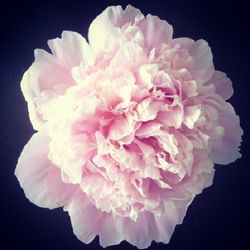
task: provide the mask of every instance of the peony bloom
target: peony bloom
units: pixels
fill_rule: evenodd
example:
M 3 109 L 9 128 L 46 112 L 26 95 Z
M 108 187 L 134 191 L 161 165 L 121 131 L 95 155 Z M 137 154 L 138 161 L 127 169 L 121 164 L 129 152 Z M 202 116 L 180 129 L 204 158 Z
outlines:
M 18 161 L 15 173 L 28 199 L 40 207 L 53 208 L 62 207 L 69 213 L 75 235 L 84 243 L 90 243 L 98 234 L 102 247 L 118 244 L 124 240 L 140 248 L 147 248 L 152 241 L 168 243 L 176 225 L 182 223 L 188 207 L 196 195 L 213 183 L 214 163 L 227 164 L 234 161 L 241 156 L 238 151 L 243 133 L 233 107 L 227 101 L 233 93 L 232 83 L 226 74 L 214 69 L 211 50 L 206 41 L 186 38 L 173 38 L 173 29 L 171 25 L 155 16 L 149 15 L 145 16 L 137 9 L 129 5 L 124 11 L 121 6 L 109 7 L 91 23 L 88 35 L 88 43 L 79 33 L 64 31 L 61 38 L 49 40 L 50 53 L 40 49 L 35 50 L 35 61 L 22 77 L 21 88 L 28 105 L 30 120 L 36 132 L 24 148 Z

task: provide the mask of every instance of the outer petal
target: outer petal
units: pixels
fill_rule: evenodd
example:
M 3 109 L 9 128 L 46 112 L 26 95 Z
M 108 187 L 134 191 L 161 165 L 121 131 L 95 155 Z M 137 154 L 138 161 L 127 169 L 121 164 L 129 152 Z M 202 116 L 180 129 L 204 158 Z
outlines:
M 31 67 L 26 71 L 21 82 L 21 88 L 28 105 L 31 121 L 34 129 L 39 130 L 44 122 L 42 115 L 39 111 L 39 107 L 45 104 L 52 99 L 57 96 L 64 93 L 64 91 L 74 83 L 74 81 L 71 75 L 71 68 L 77 65 L 80 65 L 81 62 L 85 63 L 90 52 L 90 48 L 82 36 L 74 32 L 63 31 L 62 35 L 62 39 L 55 39 L 48 42 L 53 54 L 52 55 L 45 51 L 39 49 L 35 50 L 35 60 Z
M 102 48 L 104 46 L 107 35 L 116 27 L 117 27 L 121 28 L 124 24 L 129 23 L 134 23 L 136 17 L 142 16 L 140 10 L 135 8 L 130 5 L 128 5 L 124 11 L 121 6 L 112 6 L 105 9 L 101 14 L 97 16 L 90 26 L 88 36 L 89 41 L 92 47 L 96 49 L 98 48 Z
M 194 59 L 195 61 L 195 66 L 193 70 L 192 69 L 192 73 L 197 80 L 203 82 L 205 82 L 209 80 L 212 76 L 214 72 L 213 58 L 212 55 L 211 50 L 208 44 L 205 40 L 199 39 L 201 40 L 198 40 L 189 47 L 189 52 Z
M 147 248 L 151 243 L 153 235 L 151 235 L 151 229 L 150 231 L 151 227 L 153 229 L 154 224 L 151 223 L 153 220 L 152 214 L 143 212 L 145 213 L 140 213 L 138 217 L 137 218 L 136 222 L 132 220 L 128 217 L 123 217 L 117 216 L 115 220 L 115 223 L 117 228 L 123 236 L 125 239 L 127 241 L 133 245 L 140 249 Z M 152 224 L 150 229 L 149 224 Z
M 150 15 L 147 15 L 145 19 L 143 19 L 137 24 L 141 29 L 144 35 L 144 45 L 148 50 L 149 51 L 163 43 L 168 43 L 172 38 L 173 33 L 173 29 L 171 25 L 166 22 L 168 21 L 162 20 L 157 16 L 153 16 L 149 14 Z
M 48 155 L 48 148 L 49 138 L 46 134 L 42 132 L 38 132 L 32 136 L 30 140 L 24 148 L 19 158 L 15 172 L 15 174 L 20 183 L 21 186 L 24 190 L 26 196 L 30 201 L 38 206 L 53 209 L 64 205 L 69 202 L 74 193 L 77 188 L 73 185 L 62 183 L 60 169 L 52 164 L 47 157 Z
M 213 57 L 212 56 L 211 50 L 206 41 L 201 39 L 196 41 L 193 40 L 188 38 L 179 38 L 171 40 L 171 44 L 174 45 L 179 44 L 183 49 L 187 49 L 189 53 L 189 55 L 194 59 L 191 63 L 188 61 L 185 66 L 193 77 L 193 79 L 199 82 L 204 83 L 210 80 L 214 73 Z
M 188 207 L 192 201 L 194 197 L 187 197 L 189 198 L 182 199 L 170 200 L 166 201 L 164 205 L 164 209 L 165 211 L 163 215 L 159 217 L 155 216 L 155 221 L 157 232 L 156 230 L 155 241 L 158 242 L 162 242 L 167 243 L 169 242 L 172 235 L 176 226 L 177 225 L 182 223 L 187 211 Z
M 168 243 L 174 231 L 176 225 L 182 223 L 184 217 L 186 213 L 188 207 L 192 200 L 192 198 L 189 198 L 185 200 L 171 200 L 165 201 L 164 208 L 164 213 L 160 216 L 153 214 L 149 212 L 141 212 L 138 216 L 136 222 L 127 217 L 116 217 L 115 222 L 116 227 L 127 241 L 138 248 L 143 249 L 149 247 L 152 241 Z
M 221 140 L 217 140 L 213 142 L 211 150 L 210 155 L 213 161 L 218 164 L 228 164 L 235 161 L 237 159 L 241 157 L 241 155 L 239 152 L 239 148 L 241 144 L 242 139 L 241 138 L 243 134 L 243 131 L 240 125 L 239 117 L 235 114 L 234 108 L 228 103 L 226 103 L 226 106 L 227 110 L 223 113 L 220 114 L 219 119 L 219 123 L 224 129 L 224 135 Z
M 216 93 L 223 97 L 224 100 L 226 100 L 230 98 L 233 94 L 233 89 L 231 80 L 229 79 L 225 73 L 219 71 L 215 71 L 214 75 L 213 76 L 209 82 L 210 82 L 214 85 L 216 89 Z
M 54 56 L 59 60 L 61 65 L 63 65 L 67 68 L 71 69 L 72 67 L 77 66 L 81 63 L 86 64 L 89 59 L 91 55 L 91 49 L 83 36 L 76 32 L 68 31 L 63 31 L 62 34 L 62 39 L 58 38 L 54 39 L 48 41 L 48 44 Z
M 37 111 L 38 107 L 46 103 L 54 97 L 58 96 L 66 88 L 71 85 L 73 81 L 68 71 L 61 66 L 59 64 L 58 60 L 50 54 L 43 50 L 35 50 L 35 61 L 29 69 L 25 73 L 22 79 L 21 84 L 21 88 L 26 101 L 27 101 L 28 105 L 30 119 L 35 130 L 39 130 L 44 122 L 42 115 Z M 59 90 L 62 89 L 62 91 Z
M 114 226 L 113 216 L 109 213 L 106 213 L 99 210 L 92 204 L 87 196 L 79 190 L 72 201 L 69 205 L 64 208 L 69 214 L 71 218 L 71 221 L 74 233 L 78 239 L 85 243 L 90 243 L 98 234 L 100 237 L 100 244 L 104 247 L 111 245 L 119 244 L 121 242 L 122 238 L 120 234 Z

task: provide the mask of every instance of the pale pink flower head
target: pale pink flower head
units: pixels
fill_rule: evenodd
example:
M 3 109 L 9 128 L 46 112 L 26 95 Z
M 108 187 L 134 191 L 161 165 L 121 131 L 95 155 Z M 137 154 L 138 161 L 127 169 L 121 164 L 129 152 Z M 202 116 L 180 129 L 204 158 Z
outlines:
M 239 118 L 230 104 L 226 101 L 233 93 L 232 83 L 225 74 L 214 69 L 211 50 L 206 41 L 186 38 L 173 38 L 173 29 L 171 25 L 155 16 L 149 15 L 145 16 L 137 9 L 129 5 L 124 11 L 121 6 L 109 7 L 91 23 L 88 36 L 89 44 L 80 34 L 64 30 L 62 37 L 47 41 L 52 53 L 41 50 L 35 50 L 35 61 L 23 76 L 21 87 L 25 98 L 28 104 L 30 119 L 36 132 L 24 148 L 17 165 L 15 173 L 28 199 L 40 207 L 55 208 L 62 206 L 69 213 L 75 235 L 84 243 L 90 243 L 98 234 L 103 247 L 118 244 L 124 240 L 140 248 L 147 248 L 152 241 L 168 243 L 176 225 L 182 223 L 188 207 L 194 197 L 213 183 L 214 163 L 227 164 L 240 157 L 238 150 L 241 142 L 242 130 L 239 124 Z

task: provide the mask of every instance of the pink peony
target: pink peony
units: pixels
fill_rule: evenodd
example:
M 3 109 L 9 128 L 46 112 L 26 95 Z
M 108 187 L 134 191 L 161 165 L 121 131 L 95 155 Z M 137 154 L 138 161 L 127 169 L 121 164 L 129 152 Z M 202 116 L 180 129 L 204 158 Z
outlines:
M 62 32 L 62 37 L 47 41 L 52 53 L 39 49 L 35 50 L 35 61 L 24 75 L 21 84 L 22 91 L 27 102 L 31 122 L 36 132 L 24 148 L 18 161 L 15 173 L 27 198 L 38 206 L 53 209 L 61 206 L 69 213 L 75 235 L 84 243 L 90 243 L 98 234 L 103 247 L 118 244 L 124 240 L 140 248 L 147 248 L 152 241 L 168 243 L 176 225 L 182 223 L 188 207 L 196 195 L 213 183 L 214 163 L 227 164 L 234 161 L 241 156 L 238 150 L 243 132 L 239 124 L 239 119 L 230 103 L 226 102 L 233 93 L 232 83 L 225 73 L 214 70 L 211 50 L 206 41 L 186 38 L 172 38 L 173 30 L 171 25 L 155 16 L 149 15 L 145 16 L 137 9 L 129 5 L 124 11 L 121 6 L 109 7 L 91 23 L 88 35 L 89 44 L 79 33 L 67 31 Z

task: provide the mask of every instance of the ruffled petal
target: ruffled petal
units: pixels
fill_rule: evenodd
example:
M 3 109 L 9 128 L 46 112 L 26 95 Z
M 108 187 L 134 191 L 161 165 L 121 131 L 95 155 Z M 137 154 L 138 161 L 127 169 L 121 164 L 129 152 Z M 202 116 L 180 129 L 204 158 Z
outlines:
M 76 186 L 70 184 L 66 184 L 62 182 L 60 169 L 52 164 L 48 158 L 48 144 L 50 140 L 47 134 L 43 132 L 39 132 L 34 134 L 24 148 L 20 156 L 15 170 L 15 174 L 20 184 L 24 191 L 26 196 L 30 201 L 38 206 L 52 209 L 55 208 L 60 207 L 68 203 L 76 190 Z
M 118 140 L 132 133 L 134 129 L 134 128 L 125 117 L 121 116 L 119 118 L 118 116 L 112 125 L 109 130 L 109 138 L 114 140 Z
M 97 16 L 93 22 L 91 24 L 89 28 L 88 38 L 91 45 L 94 49 L 102 48 L 105 44 L 106 39 L 109 33 L 116 27 L 120 28 L 124 25 L 128 23 L 132 23 L 131 24 L 135 22 L 136 17 L 142 16 L 142 14 L 139 9 L 135 8 L 130 5 L 128 5 L 124 11 L 121 6 L 112 6 L 105 9 L 101 14 Z

